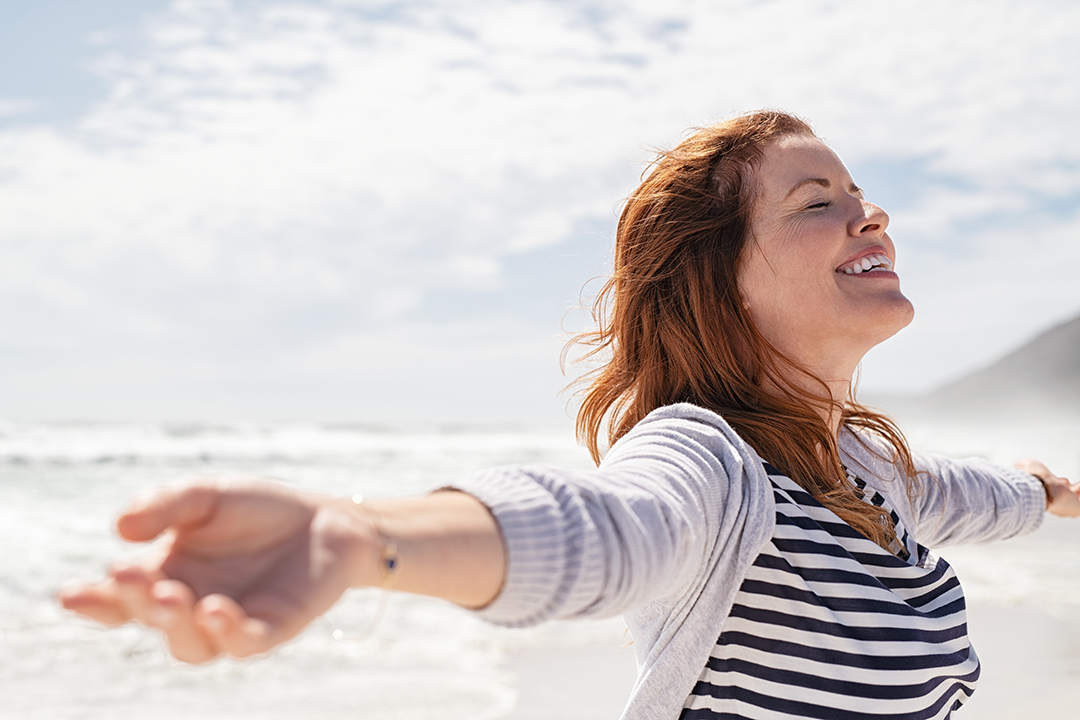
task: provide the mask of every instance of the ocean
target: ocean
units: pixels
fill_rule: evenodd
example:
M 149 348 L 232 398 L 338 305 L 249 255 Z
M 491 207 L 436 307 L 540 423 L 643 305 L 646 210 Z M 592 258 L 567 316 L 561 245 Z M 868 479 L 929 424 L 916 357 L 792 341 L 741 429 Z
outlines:
M 203 666 L 184 666 L 169 659 L 156 635 L 134 625 L 106 631 L 61 610 L 52 598 L 67 581 L 99 577 L 112 558 L 138 552 L 117 539 L 111 525 L 117 512 L 140 489 L 206 473 L 235 472 L 266 476 L 303 488 L 336 495 L 396 496 L 423 493 L 486 467 L 518 463 L 590 468 L 589 457 L 568 432 L 521 429 L 383 427 L 305 424 L 238 424 L 0 423 L 0 672 L 0 716 L 21 720 L 66 718 L 155 719 L 190 718 L 426 718 L 488 720 L 513 717 L 525 683 L 543 683 L 545 678 L 521 678 L 508 660 L 523 653 L 628 644 L 622 620 L 558 623 L 517 632 L 493 627 L 444 602 L 394 594 L 372 636 L 359 643 L 350 639 L 366 632 L 381 600 L 379 590 L 355 591 L 293 641 L 270 656 L 242 662 L 226 660 Z M 992 545 L 944 549 L 940 554 L 955 566 L 972 603 L 993 607 L 1035 608 L 1053 616 L 1076 617 L 1080 608 L 1080 523 L 1049 518 L 1045 530 L 1028 537 Z M 914 448 L 1010 463 L 1023 455 L 1041 458 L 1061 475 L 1080 476 L 1080 424 L 1014 427 L 939 426 L 919 424 L 906 428 Z

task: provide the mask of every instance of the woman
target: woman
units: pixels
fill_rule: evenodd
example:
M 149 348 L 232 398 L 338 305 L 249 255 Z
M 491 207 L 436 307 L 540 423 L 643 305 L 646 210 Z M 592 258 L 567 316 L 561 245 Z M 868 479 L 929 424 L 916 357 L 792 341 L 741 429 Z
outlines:
M 607 361 L 590 380 L 577 427 L 597 460 L 604 425 L 612 446 L 595 472 L 520 467 L 495 470 L 426 497 L 357 504 L 257 482 L 214 481 L 155 492 L 137 502 L 117 523 L 122 536 L 135 542 L 170 535 L 160 555 L 113 569 L 105 581 L 64 592 L 64 606 L 109 625 L 134 620 L 162 630 L 175 657 L 192 662 L 264 652 L 298 632 L 350 587 L 381 585 L 446 598 L 498 623 L 520 627 L 549 619 L 627 614 L 641 671 L 624 718 L 805 717 L 947 717 L 971 694 L 980 669 L 967 637 L 963 594 L 950 568 L 925 546 L 1008 537 L 1037 528 L 1045 511 L 1080 516 L 1080 484 L 1072 485 L 1032 461 L 1017 469 L 912 455 L 892 422 L 853 401 L 851 379 L 864 353 L 911 322 L 912 306 L 900 291 L 886 213 L 864 199 L 838 157 L 795 116 L 759 111 L 700 131 L 660 159 L 627 204 L 619 223 L 614 273 L 598 300 L 601 328 L 579 339 Z

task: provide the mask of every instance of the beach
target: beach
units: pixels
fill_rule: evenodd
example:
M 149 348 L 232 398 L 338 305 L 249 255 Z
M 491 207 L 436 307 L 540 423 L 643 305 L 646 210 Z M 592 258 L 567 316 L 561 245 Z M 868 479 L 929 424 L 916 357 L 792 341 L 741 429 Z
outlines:
M 129 497 L 144 487 L 213 470 L 260 473 L 303 487 L 338 494 L 394 495 L 420 493 L 485 467 L 513 463 L 589 467 L 589 459 L 567 434 L 540 430 L 492 430 L 469 428 L 385 428 L 307 425 L 166 426 L 162 425 L 9 425 L 0 427 L 0 543 L 6 554 L 0 564 L 0 709 L 15 720 L 79 718 L 119 720 L 346 718 L 406 720 L 430 717 L 434 708 L 442 720 L 598 720 L 618 717 L 635 678 L 634 646 L 620 619 L 555 623 L 525 630 L 498 629 L 445 602 L 395 594 L 370 638 L 354 642 L 368 630 L 381 598 L 377 590 L 353 592 L 300 636 L 270 656 L 245 662 L 223 661 L 193 668 L 169 660 L 156 636 L 135 626 L 106 631 L 59 610 L 52 596 L 66 581 L 97 576 L 117 553 L 132 553 L 111 533 L 112 518 Z M 972 640 L 984 663 L 978 691 L 958 717 L 985 720 L 1073 717 L 1073 696 L 1080 687 L 1080 523 L 1048 517 L 1043 529 L 1029 536 L 990 545 L 941 549 L 939 553 L 955 567 L 968 595 Z M 914 426 L 908 430 L 915 445 L 1005 462 L 1015 455 L 1043 457 L 1062 474 L 1076 474 L 1080 460 L 1080 433 L 1074 427 L 967 429 Z

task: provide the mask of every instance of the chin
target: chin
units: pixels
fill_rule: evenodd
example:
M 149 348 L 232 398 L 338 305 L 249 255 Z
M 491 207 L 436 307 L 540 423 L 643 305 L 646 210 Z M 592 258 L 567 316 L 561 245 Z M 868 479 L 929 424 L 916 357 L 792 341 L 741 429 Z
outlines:
M 892 298 L 880 314 L 874 313 L 878 320 L 875 326 L 880 336 L 876 339 L 875 345 L 890 338 L 910 324 L 914 318 L 914 307 L 910 300 L 898 292 L 896 297 Z

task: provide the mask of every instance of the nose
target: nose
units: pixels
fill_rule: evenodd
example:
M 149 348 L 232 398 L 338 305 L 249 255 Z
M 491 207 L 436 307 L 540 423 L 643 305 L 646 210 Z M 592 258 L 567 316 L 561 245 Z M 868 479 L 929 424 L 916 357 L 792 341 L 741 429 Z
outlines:
M 883 209 L 876 205 L 865 200 L 861 202 L 863 212 L 854 218 L 850 225 L 850 233 L 855 236 L 866 235 L 883 235 L 889 225 L 889 217 Z

